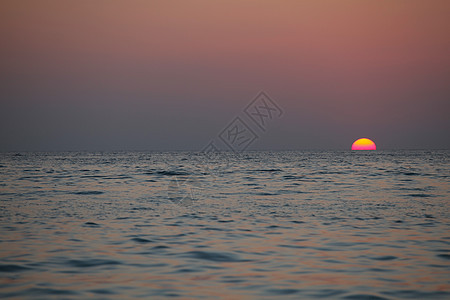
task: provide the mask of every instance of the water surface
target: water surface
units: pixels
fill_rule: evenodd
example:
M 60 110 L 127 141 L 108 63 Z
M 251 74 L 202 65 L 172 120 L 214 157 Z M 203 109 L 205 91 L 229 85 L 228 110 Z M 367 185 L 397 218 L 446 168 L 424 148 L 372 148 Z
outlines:
M 0 297 L 5 298 L 156 298 L 174 297 L 189 298 L 245 299 L 304 298 L 371 299 L 450 298 L 450 244 L 449 217 L 450 173 L 448 151 L 420 151 L 332 152 L 305 151 L 301 152 L 269 152 L 223 153 L 211 157 L 191 152 L 45 153 L 0 153 Z

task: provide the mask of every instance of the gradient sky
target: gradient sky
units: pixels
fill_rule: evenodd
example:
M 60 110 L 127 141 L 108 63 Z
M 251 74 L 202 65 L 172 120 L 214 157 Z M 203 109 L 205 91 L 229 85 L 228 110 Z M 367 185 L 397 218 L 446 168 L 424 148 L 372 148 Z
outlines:
M 426 148 L 431 149 L 450 148 L 450 1 L 379 0 L 323 1 L 319 0 L 303 1 L 166 1 L 109 1 L 105 0 L 83 1 L 3 1 L 0 5 L 0 151 L 54 150 L 199 150 L 219 133 L 262 90 L 268 93 L 286 112 L 282 118 L 271 123 L 267 131 L 250 149 L 349 149 L 357 138 L 368 137 L 376 143 L 378 149 Z

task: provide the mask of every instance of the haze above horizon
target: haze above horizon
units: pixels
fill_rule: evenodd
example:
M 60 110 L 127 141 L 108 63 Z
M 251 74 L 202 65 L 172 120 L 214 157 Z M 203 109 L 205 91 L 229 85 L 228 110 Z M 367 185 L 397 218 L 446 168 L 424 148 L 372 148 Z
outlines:
M 336 149 L 349 150 L 356 138 L 369 137 L 382 149 L 449 149 L 450 105 L 449 71 L 450 67 L 450 1 L 304 1 L 298 2 L 260 1 L 184 1 L 174 5 L 166 1 L 7 1 L 0 2 L 0 96 L 0 151 L 123 150 L 200 150 L 227 129 L 238 115 L 257 137 L 248 146 L 248 150 Z M 261 126 L 245 117 L 244 110 L 260 91 L 265 91 L 282 110 L 282 115 Z

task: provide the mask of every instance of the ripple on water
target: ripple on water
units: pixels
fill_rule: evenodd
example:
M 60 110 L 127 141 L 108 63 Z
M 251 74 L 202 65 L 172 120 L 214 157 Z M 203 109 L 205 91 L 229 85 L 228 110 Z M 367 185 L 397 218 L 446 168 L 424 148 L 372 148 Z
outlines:
M 144 243 L 142 244 L 149 243 L 153 243 L 154 241 L 143 238 L 135 237 L 137 238 L 132 238 L 131 240 L 138 243 Z
M 92 293 L 102 295 L 113 295 L 117 294 L 116 292 L 110 289 L 94 289 L 89 291 Z
M 450 292 L 446 291 L 429 291 L 409 290 L 402 290 L 398 291 L 393 291 L 383 292 L 385 295 L 398 298 L 409 299 L 449 299 L 450 297 Z
M 388 298 L 383 297 L 375 295 L 369 294 L 352 294 L 354 295 L 350 295 L 343 297 L 343 299 L 368 300 L 387 300 Z
M 1 296 L 6 297 L 18 297 L 35 298 L 39 296 L 44 298 L 39 298 L 41 299 L 45 299 L 50 296 L 75 296 L 80 294 L 79 292 L 71 290 L 58 289 L 50 288 L 40 288 L 32 287 L 34 288 L 25 289 L 20 291 L 2 294 L 0 294 Z
M 159 245 L 157 246 L 156 246 L 152 248 L 153 250 L 168 249 L 171 247 L 163 245 Z
M 85 227 L 95 227 L 93 228 L 97 227 L 100 227 L 101 225 L 94 222 L 87 222 L 82 225 Z
M 334 299 L 338 296 L 346 293 L 346 291 L 345 290 L 324 288 L 325 289 L 321 289 L 315 290 L 316 289 L 310 290 L 302 290 L 302 294 L 304 294 L 309 298 L 315 298 Z
M 220 252 L 195 251 L 191 251 L 186 253 L 185 252 L 184 256 L 192 258 L 210 261 L 219 262 L 244 262 L 249 260 L 245 260 L 241 259 L 238 255 L 232 253 Z
M 382 261 L 386 261 L 398 259 L 397 258 L 396 256 L 380 256 L 378 257 L 371 257 L 372 260 Z
M 157 171 L 156 174 L 170 176 L 175 176 L 190 175 L 190 173 L 183 171 L 172 171 L 174 170 L 170 171 L 163 170 L 161 171 Z
M 31 268 L 19 265 L 13 264 L 1 264 L 0 267 L 0 272 L 11 273 L 20 272 L 25 271 L 33 269 Z
M 67 262 L 64 263 L 69 266 L 80 268 L 86 268 L 103 266 L 108 265 L 118 265 L 123 264 L 120 262 L 115 260 L 101 259 L 73 259 L 65 261 Z
M 268 289 L 267 288 L 266 293 L 274 295 L 288 295 L 295 294 L 300 292 L 300 290 L 296 289 Z
M 75 192 L 72 194 L 81 195 L 97 195 L 104 194 L 104 192 L 100 191 L 78 191 L 80 192 Z
M 405 195 L 409 197 L 422 198 L 426 198 L 435 197 L 435 195 L 422 193 L 413 193 L 411 194 L 410 194 Z

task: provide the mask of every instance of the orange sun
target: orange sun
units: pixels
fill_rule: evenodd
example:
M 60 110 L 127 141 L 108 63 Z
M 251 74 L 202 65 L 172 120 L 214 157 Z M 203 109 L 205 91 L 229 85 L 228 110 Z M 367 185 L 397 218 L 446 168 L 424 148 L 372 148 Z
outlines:
M 367 138 L 361 138 L 357 140 L 352 144 L 352 150 L 376 150 L 376 146 L 374 142 L 371 140 Z

